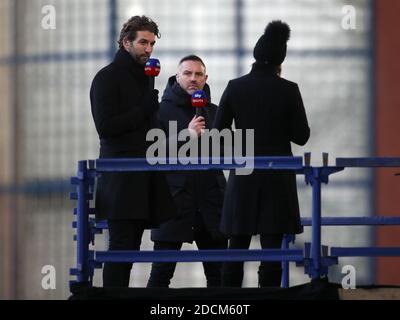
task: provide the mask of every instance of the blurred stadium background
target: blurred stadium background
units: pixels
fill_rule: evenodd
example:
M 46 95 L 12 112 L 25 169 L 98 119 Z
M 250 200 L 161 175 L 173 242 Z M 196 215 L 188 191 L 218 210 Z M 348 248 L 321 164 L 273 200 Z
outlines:
M 159 24 L 162 37 L 157 42 L 153 56 L 160 59 L 162 66 L 161 74 L 156 80 L 156 87 L 162 92 L 169 76 L 173 75 L 180 57 L 192 53 L 202 56 L 206 64 L 214 103 L 218 103 L 228 80 L 248 72 L 252 63 L 252 49 L 268 22 L 273 19 L 282 19 L 290 24 L 292 34 L 282 76 L 298 83 L 302 93 L 312 132 L 310 142 L 303 148 L 293 147 L 296 156 L 310 150 L 313 154 L 312 165 L 321 165 L 321 152 L 329 152 L 331 165 L 336 157 L 355 157 L 379 155 L 399 156 L 399 144 L 388 142 L 378 151 L 376 139 L 379 126 L 383 127 L 382 140 L 397 129 L 393 122 L 377 124 L 378 106 L 377 98 L 379 87 L 393 89 L 393 85 L 384 84 L 385 74 L 375 72 L 376 58 L 380 58 L 376 38 L 376 17 L 378 11 L 393 23 L 396 19 L 389 5 L 399 9 L 397 1 L 386 1 L 385 11 L 377 9 L 378 1 L 368 0 L 204 0 L 197 3 L 181 0 L 0 0 L 0 277 L 0 299 L 64 299 L 68 297 L 69 268 L 75 264 L 72 222 L 74 203 L 69 200 L 69 177 L 75 174 L 77 161 L 81 159 L 96 159 L 98 154 L 98 140 L 90 112 L 89 87 L 96 72 L 113 58 L 121 25 L 132 15 L 148 15 Z M 385 198 L 387 192 L 399 191 L 400 178 L 394 178 L 391 171 L 384 171 L 382 181 L 373 170 L 349 169 L 333 176 L 329 185 L 323 188 L 323 216 L 366 216 L 385 213 L 400 214 L 399 203 L 394 195 Z M 330 280 L 341 282 L 341 265 L 348 264 L 356 266 L 358 285 L 382 282 L 395 284 L 400 279 L 384 269 L 389 263 L 379 264 L 375 259 L 346 259 L 331 270 Z M 382 235 L 367 227 L 328 227 L 323 229 L 323 243 L 329 245 L 364 246 L 379 242 Z M 201 263 L 178 265 L 172 287 L 200 287 L 206 284 Z M 298 180 L 302 216 L 311 216 L 311 191 L 300 176 Z M 46 264 L 56 267 L 56 290 L 44 290 L 41 285 L 42 269 Z M 150 264 L 134 265 L 131 286 L 144 287 L 149 273 Z M 56 30 L 42 29 L 42 7 L 52 5 L 56 10 Z M 356 28 L 347 30 L 342 25 L 345 4 L 354 6 L 356 15 Z M 246 263 L 245 287 L 255 287 L 258 263 Z M 301 268 L 291 267 L 291 285 L 308 282 Z M 152 249 L 147 232 L 142 241 L 142 249 Z M 399 72 L 398 63 L 392 60 L 385 70 Z M 297 240 L 297 244 L 307 241 L 310 235 L 307 229 Z M 101 275 L 99 271 L 95 276 L 95 285 L 101 285 Z M 96 247 L 104 247 L 105 239 L 99 237 Z M 391 186 L 385 191 L 379 183 L 384 181 Z M 258 239 L 254 238 L 252 248 L 259 248 Z M 399 260 L 392 258 L 390 265 L 398 266 Z M 380 203 L 388 206 L 378 213 Z M 390 234 L 397 234 L 399 229 L 393 227 Z M 400 115 L 391 104 L 393 114 Z M 386 113 L 387 121 L 394 117 Z

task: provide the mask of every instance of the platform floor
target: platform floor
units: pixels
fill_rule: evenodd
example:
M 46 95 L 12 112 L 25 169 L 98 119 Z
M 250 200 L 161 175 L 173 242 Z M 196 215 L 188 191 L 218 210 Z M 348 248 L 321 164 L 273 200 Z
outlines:
M 156 301 L 161 300 L 165 301 L 182 300 L 188 301 L 201 300 L 205 300 L 209 301 L 214 300 L 248 301 L 279 300 L 400 300 L 400 286 L 365 286 L 354 289 L 344 289 L 338 284 L 330 283 L 326 280 L 317 280 L 312 282 L 288 288 L 198 288 L 181 288 L 177 289 L 157 288 L 108 288 L 77 286 L 72 288 L 72 294 L 68 299 L 73 300 L 124 300 L 147 301 Z

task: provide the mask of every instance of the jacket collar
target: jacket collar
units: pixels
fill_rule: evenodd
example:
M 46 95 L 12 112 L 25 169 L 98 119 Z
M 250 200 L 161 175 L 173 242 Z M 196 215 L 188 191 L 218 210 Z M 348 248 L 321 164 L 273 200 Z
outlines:
M 254 64 L 253 62 L 252 68 L 250 73 L 255 74 L 270 74 L 277 75 L 277 66 L 272 65 L 264 63 L 256 62 Z
M 122 48 L 117 51 L 113 61 L 117 66 L 129 69 L 133 72 L 138 75 L 144 75 L 145 77 L 144 70 L 144 65 L 137 63 L 125 49 Z

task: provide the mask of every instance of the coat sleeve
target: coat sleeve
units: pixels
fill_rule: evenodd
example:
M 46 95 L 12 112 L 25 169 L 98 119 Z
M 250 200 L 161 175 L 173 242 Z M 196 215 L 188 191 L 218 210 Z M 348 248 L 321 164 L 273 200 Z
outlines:
M 173 108 L 173 104 L 169 103 L 170 102 L 161 101 L 160 106 L 159 112 L 160 122 L 160 128 L 164 131 L 166 138 L 165 142 L 166 152 L 167 157 L 173 156 L 169 154 L 170 149 L 170 145 L 174 145 L 178 148 L 186 142 L 182 141 L 178 141 L 179 127 L 176 117 L 174 117 Z M 177 128 L 175 133 L 174 130 L 170 131 L 170 121 L 176 122 Z M 171 173 L 167 176 L 174 176 L 176 175 Z
M 140 105 L 136 106 L 132 106 L 131 110 L 125 113 L 118 112 L 117 107 L 119 94 L 118 89 L 118 80 L 113 78 L 110 73 L 98 73 L 93 81 L 90 92 L 90 97 L 92 109 L 92 113 L 97 131 L 101 139 L 102 138 L 111 138 L 126 134 L 133 131 L 137 128 L 142 125 L 144 120 L 151 115 L 145 107 Z
M 232 107 L 230 103 L 230 98 L 231 82 L 229 82 L 227 86 L 222 95 L 218 109 L 215 118 L 214 122 L 213 127 L 219 130 L 222 130 L 226 128 L 231 129 L 232 124 L 233 120 L 233 114 Z
M 296 83 L 293 92 L 290 99 L 291 108 L 290 119 L 290 140 L 295 143 L 299 145 L 304 145 L 308 140 L 310 136 L 310 130 L 303 102 L 299 88 Z
M 160 128 L 163 130 L 168 134 L 169 121 L 170 121 L 169 117 L 168 106 L 164 101 L 161 101 L 160 106 L 159 112 L 159 116 Z

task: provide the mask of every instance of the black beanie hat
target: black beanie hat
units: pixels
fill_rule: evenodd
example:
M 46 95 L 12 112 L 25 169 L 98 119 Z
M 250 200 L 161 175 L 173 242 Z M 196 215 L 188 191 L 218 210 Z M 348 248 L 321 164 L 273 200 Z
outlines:
M 278 66 L 283 62 L 286 56 L 287 46 L 287 42 L 290 37 L 290 27 L 285 23 L 279 20 L 277 21 L 273 21 L 268 24 L 263 35 L 259 39 L 254 49 L 253 54 L 257 62 L 266 62 L 269 64 Z

